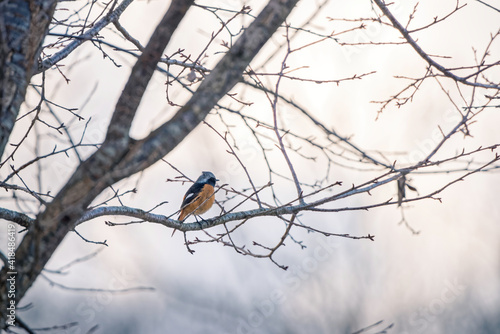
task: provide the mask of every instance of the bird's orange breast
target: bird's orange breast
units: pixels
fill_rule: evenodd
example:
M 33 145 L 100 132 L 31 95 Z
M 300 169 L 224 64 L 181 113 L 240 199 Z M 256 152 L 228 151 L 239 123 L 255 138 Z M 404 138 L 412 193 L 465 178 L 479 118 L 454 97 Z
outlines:
M 209 210 L 212 206 L 215 200 L 214 193 L 214 187 L 208 184 L 205 184 L 196 198 L 190 203 L 184 207 L 182 209 L 178 220 L 184 220 L 184 218 L 190 214 L 200 215 L 204 213 Z

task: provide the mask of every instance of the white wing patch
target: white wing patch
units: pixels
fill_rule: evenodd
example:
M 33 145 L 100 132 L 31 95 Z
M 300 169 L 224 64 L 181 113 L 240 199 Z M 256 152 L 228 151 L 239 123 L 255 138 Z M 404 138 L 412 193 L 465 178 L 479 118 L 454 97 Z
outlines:
M 182 207 L 184 207 L 190 204 L 194 200 L 195 196 L 195 195 L 196 194 L 192 193 L 188 195 L 187 195 L 185 199 L 184 200 L 185 205 Z

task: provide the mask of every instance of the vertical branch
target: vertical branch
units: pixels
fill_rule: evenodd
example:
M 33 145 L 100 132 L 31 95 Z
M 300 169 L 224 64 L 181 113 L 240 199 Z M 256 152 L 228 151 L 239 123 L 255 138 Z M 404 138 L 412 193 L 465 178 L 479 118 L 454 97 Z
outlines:
M 300 185 L 297 175 L 293 166 L 286 151 L 285 146 L 283 142 L 283 137 L 288 133 L 286 132 L 282 135 L 281 135 L 278 128 L 277 107 L 278 102 L 279 98 L 279 89 L 282 77 L 283 77 L 285 69 L 287 68 L 286 61 L 291 52 L 290 46 L 289 33 L 289 25 L 285 24 L 286 29 L 287 51 L 281 65 L 281 67 L 276 84 L 275 88 L 274 97 L 271 103 L 273 115 L 274 129 L 279 145 L 279 147 L 284 157 L 289 168 L 295 184 L 299 199 L 301 204 L 304 204 L 304 200 L 302 196 L 303 192 Z

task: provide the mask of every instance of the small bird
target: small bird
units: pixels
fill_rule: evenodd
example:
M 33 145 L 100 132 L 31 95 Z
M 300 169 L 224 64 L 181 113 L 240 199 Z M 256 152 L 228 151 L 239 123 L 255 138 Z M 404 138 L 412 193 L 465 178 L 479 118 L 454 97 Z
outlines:
M 212 206 L 215 200 L 214 191 L 214 187 L 217 180 L 213 173 L 204 171 L 195 182 L 187 191 L 183 199 L 181 210 L 178 220 L 182 221 L 190 214 L 196 215 L 200 215 L 208 211 Z M 173 236 L 175 229 L 172 234 Z

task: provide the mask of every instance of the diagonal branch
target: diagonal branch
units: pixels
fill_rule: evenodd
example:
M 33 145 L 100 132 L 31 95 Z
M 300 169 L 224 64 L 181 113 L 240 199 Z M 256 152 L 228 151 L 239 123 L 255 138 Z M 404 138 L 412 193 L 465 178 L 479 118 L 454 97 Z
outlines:
M 31 218 L 25 214 L 7 209 L 3 208 L 0 208 L 0 219 L 2 219 L 16 223 L 28 229 L 34 226 L 35 220 L 36 219 Z
M 410 45 L 418 54 L 421 57 L 432 67 L 436 68 L 438 70 L 445 76 L 462 83 L 466 85 L 487 88 L 500 89 L 500 85 L 494 84 L 485 84 L 477 82 L 468 81 L 467 78 L 469 77 L 461 77 L 454 74 L 451 71 L 432 59 L 430 55 L 423 50 L 411 36 L 409 31 L 401 25 L 401 24 L 394 16 L 388 8 L 384 0 L 373 0 L 381 10 L 386 17 L 390 20 L 394 28 L 395 28 L 402 34 L 405 39 Z
M 248 221 L 252 218 L 266 216 L 276 216 L 290 215 L 294 216 L 302 211 L 335 212 L 363 210 L 385 206 L 399 204 L 397 200 L 389 200 L 374 204 L 357 207 L 352 206 L 333 208 L 319 208 L 323 205 L 329 203 L 361 193 L 368 193 L 372 190 L 396 180 L 400 177 L 400 173 L 390 172 L 383 176 L 371 180 L 343 192 L 308 203 L 301 203 L 294 205 L 290 203 L 281 206 L 269 208 L 259 208 L 242 211 L 227 213 L 220 216 L 192 223 L 184 223 L 167 217 L 163 215 L 151 213 L 140 209 L 121 206 L 109 206 L 96 208 L 86 212 L 75 224 L 75 226 L 96 218 L 110 215 L 123 216 L 138 218 L 145 221 L 162 225 L 166 227 L 177 229 L 184 232 L 201 230 L 228 223 L 228 222 L 241 220 Z M 483 171 L 487 167 L 500 160 L 500 155 L 496 153 L 492 159 L 479 167 L 464 174 L 447 183 L 436 190 L 424 195 L 409 199 L 405 199 L 404 202 L 411 202 L 421 200 L 427 198 L 436 199 L 434 196 L 440 193 L 452 185 L 473 174 Z M 306 226 L 305 228 L 313 230 L 317 232 L 326 233 L 323 231 L 317 230 Z M 121 224 L 107 223 L 111 226 L 119 225 Z
M 45 59 L 39 65 L 36 74 L 40 73 L 50 68 L 55 64 L 64 59 L 70 54 L 78 47 L 87 41 L 99 34 L 99 32 L 109 24 L 117 20 L 120 16 L 125 10 L 134 0 L 124 0 L 116 9 L 104 17 L 92 26 L 93 27 L 83 34 L 78 36 L 79 37 L 64 48 L 50 57 Z
M 187 1 L 177 0 L 172 2 L 167 14 L 165 15 L 152 35 L 148 44 L 132 69 L 131 73 L 123 91 L 117 103 L 110 123 L 105 141 L 120 141 L 122 145 L 128 145 L 130 139 L 129 134 L 130 128 L 135 115 L 148 84 L 165 49 L 180 22 L 194 1 L 193 0 Z
M 316 118 L 307 110 L 294 101 L 280 94 L 278 95 L 280 100 L 285 102 L 302 113 L 305 116 L 315 125 L 319 128 L 326 134 L 334 137 L 344 143 L 353 150 L 354 153 L 360 155 L 362 159 L 370 160 L 373 164 L 382 166 L 386 168 L 390 168 L 391 166 L 380 161 L 369 155 L 363 150 L 354 144 L 349 137 L 343 136 L 338 133 L 332 128 L 328 128 L 321 122 Z M 269 89 L 262 85 L 255 84 L 249 81 L 245 81 L 244 84 L 262 91 L 267 94 L 273 94 L 273 91 Z M 365 74 L 356 76 L 359 77 L 357 78 L 367 75 L 371 73 L 365 73 Z M 338 81 L 348 80 L 346 79 L 340 79 Z
M 219 132 L 211 125 L 208 123 L 204 121 L 204 125 L 205 124 L 210 128 L 220 137 L 221 137 L 229 148 L 230 149 L 226 151 L 230 154 L 236 159 L 244 171 L 252 188 L 254 191 L 255 197 L 259 207 L 263 207 L 259 197 L 258 192 L 250 175 L 247 168 L 236 153 L 233 147 L 232 147 L 227 139 L 227 131 L 224 136 Z

